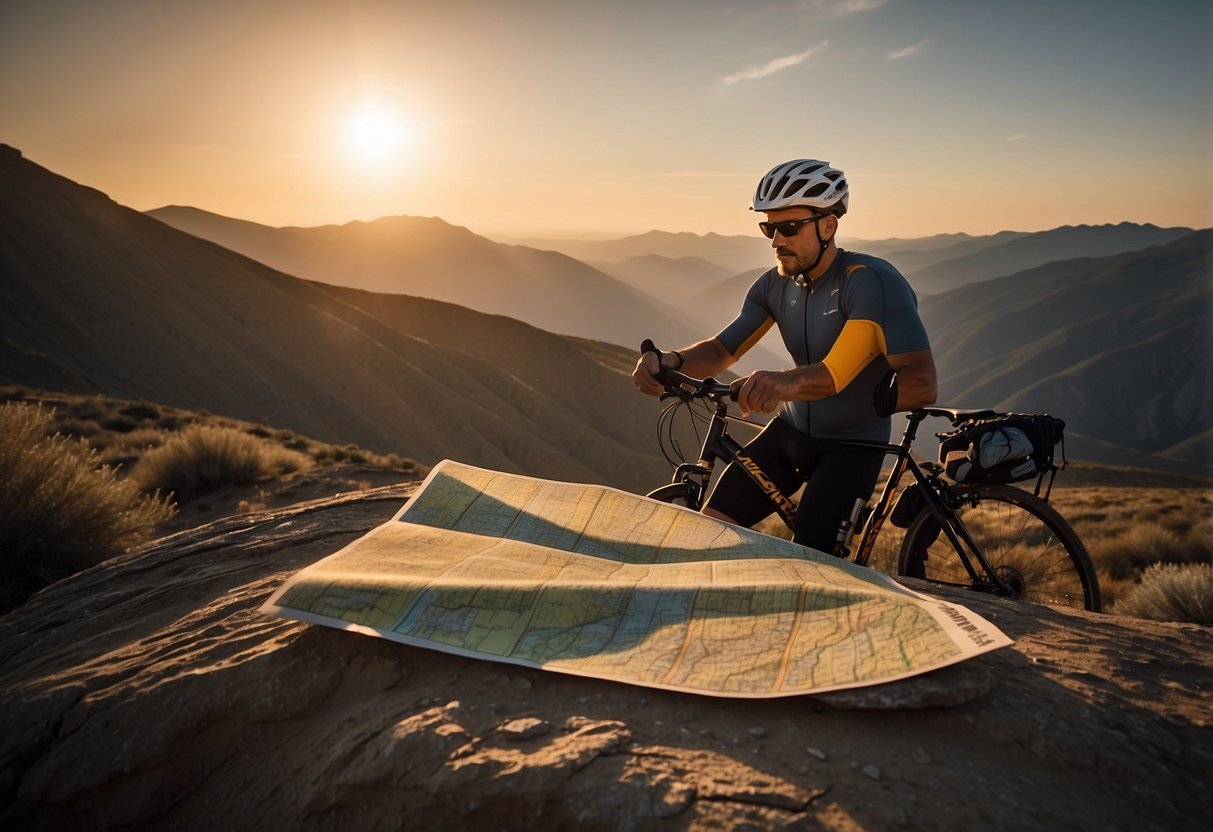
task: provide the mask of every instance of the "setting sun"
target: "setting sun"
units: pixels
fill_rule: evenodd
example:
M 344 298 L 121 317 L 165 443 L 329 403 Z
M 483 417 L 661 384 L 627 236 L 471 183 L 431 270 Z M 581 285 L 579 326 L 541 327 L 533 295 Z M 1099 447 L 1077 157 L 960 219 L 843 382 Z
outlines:
M 359 162 L 381 165 L 395 160 L 408 142 L 409 132 L 397 114 L 379 105 L 369 104 L 356 111 L 347 122 L 344 133 L 344 148 Z

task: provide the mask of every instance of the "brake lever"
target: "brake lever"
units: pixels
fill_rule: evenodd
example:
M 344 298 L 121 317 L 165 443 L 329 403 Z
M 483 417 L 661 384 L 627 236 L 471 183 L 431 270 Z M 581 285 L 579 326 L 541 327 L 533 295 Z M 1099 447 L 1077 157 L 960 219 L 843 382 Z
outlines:
M 696 392 L 705 397 L 710 396 L 712 388 L 725 385 L 713 377 L 704 378 Z M 731 401 L 736 402 L 737 398 L 738 390 L 734 390 L 730 384 L 730 388 L 727 394 L 727 398 Z
M 667 386 L 659 398 L 659 402 L 667 399 L 676 397 L 680 399 L 685 403 L 689 403 L 694 397 L 693 393 L 681 387 L 677 387 Z

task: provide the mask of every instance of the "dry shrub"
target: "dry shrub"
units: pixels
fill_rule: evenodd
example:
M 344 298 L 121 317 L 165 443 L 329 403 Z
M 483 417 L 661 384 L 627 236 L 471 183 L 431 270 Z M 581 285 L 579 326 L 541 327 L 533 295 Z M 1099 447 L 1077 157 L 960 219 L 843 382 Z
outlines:
M 1134 524 L 1117 536 L 1087 541 L 1095 564 L 1114 579 L 1133 578 L 1152 563 L 1190 563 L 1200 561 L 1202 553 L 1195 549 L 1176 531 L 1154 522 Z
M 1139 584 L 1114 606 L 1113 611 L 1118 614 L 1153 620 L 1213 625 L 1213 564 L 1155 564 L 1146 569 Z
M 133 402 L 119 409 L 121 415 L 140 421 L 153 421 L 157 419 L 161 416 L 161 411 L 158 405 L 148 402 Z
M 1110 610 L 1139 585 L 1138 581 L 1130 579 L 1114 579 L 1105 571 L 1097 570 L 1097 576 L 1103 610 Z
M 119 478 L 112 468 L 97 466 L 97 455 L 81 442 L 53 433 L 53 412 L 39 406 L 11 403 L 0 406 L 0 613 L 21 605 L 32 593 L 64 577 L 129 550 L 149 539 L 156 524 L 172 516 L 172 508 L 157 495 L 146 496 L 133 484 Z
M 141 428 L 124 434 L 120 434 L 109 437 L 103 442 L 99 442 L 94 439 L 88 439 L 89 444 L 96 450 L 102 451 L 103 461 L 108 461 L 108 455 L 118 456 L 131 455 L 137 458 L 152 449 L 162 445 L 171 437 L 167 432 L 153 428 Z
M 1205 517 L 1188 529 L 1186 536 L 1186 545 L 1196 555 L 1195 559 L 1204 562 L 1213 562 L 1213 518 Z
M 288 450 L 234 428 L 195 426 L 183 431 L 160 447 L 148 451 L 131 472 L 131 477 L 145 492 L 158 491 L 173 494 L 178 502 L 227 486 L 251 484 L 312 466 L 311 460 L 303 454 Z
M 57 428 L 58 432 L 69 437 L 89 439 L 98 435 L 102 432 L 101 426 L 95 421 L 70 418 L 60 422 Z

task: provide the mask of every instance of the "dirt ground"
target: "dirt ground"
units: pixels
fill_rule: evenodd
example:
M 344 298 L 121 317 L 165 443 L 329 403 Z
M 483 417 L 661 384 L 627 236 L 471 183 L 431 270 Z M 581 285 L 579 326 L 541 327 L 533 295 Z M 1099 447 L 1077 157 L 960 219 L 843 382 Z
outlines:
M 991 620 L 1016 641 L 1012 646 L 918 679 L 846 693 L 767 700 L 736 700 L 668 692 L 462 658 L 263 615 L 257 609 L 286 577 L 387 520 L 415 486 L 400 484 L 345 491 L 339 475 L 261 497 L 263 510 L 211 519 L 223 504 L 184 516 L 201 524 L 55 585 L 0 621 L 0 825 L 7 829 L 107 828 L 494 829 L 1044 829 L 1206 830 L 1213 825 L 1213 630 L 1042 608 L 956 591 L 939 593 Z

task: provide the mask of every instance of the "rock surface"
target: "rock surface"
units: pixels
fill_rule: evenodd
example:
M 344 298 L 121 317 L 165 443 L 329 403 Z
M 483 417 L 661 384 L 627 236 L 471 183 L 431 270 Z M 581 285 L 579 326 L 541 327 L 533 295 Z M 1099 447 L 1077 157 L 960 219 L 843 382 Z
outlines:
M 7 829 L 110 828 L 298 828 L 811 829 L 1071 829 L 1206 830 L 1211 824 L 1213 630 L 1056 610 L 929 588 L 986 616 L 1017 641 L 1013 646 L 915 681 L 813 697 L 739 701 L 672 693 L 454 657 L 350 633 L 263 616 L 257 608 L 290 573 L 336 550 L 391 516 L 414 486 L 386 486 L 363 493 L 217 520 L 56 584 L 0 621 L 0 826 Z

